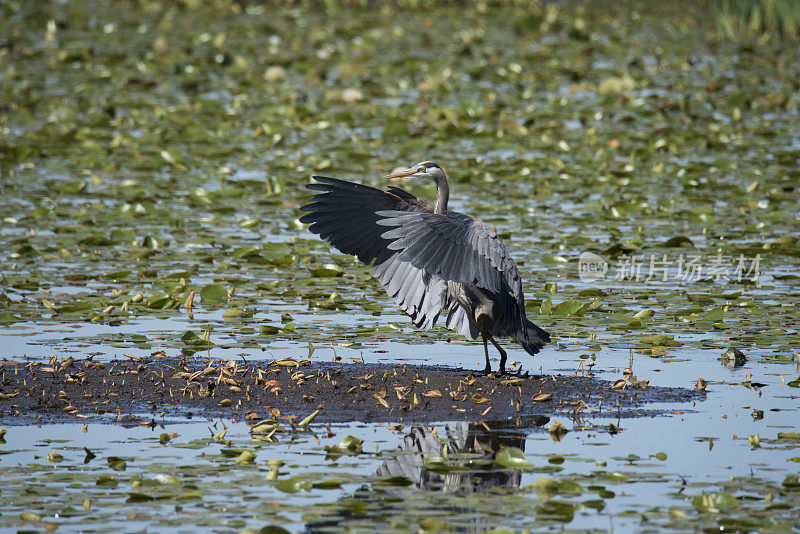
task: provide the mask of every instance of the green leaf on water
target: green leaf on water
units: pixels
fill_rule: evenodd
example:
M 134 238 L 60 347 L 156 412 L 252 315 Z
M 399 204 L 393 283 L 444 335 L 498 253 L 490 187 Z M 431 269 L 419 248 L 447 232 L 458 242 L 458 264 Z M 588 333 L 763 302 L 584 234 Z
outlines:
M 325 489 L 323 490 L 337 489 L 341 488 L 341 485 L 347 481 L 341 477 L 337 477 L 335 478 L 327 479 L 322 481 L 313 483 L 312 486 L 315 489 Z
M 564 494 L 579 495 L 583 493 L 583 487 L 579 484 L 573 481 L 569 480 L 561 480 L 558 484 L 558 493 Z
M 77 299 L 56 308 L 56 313 L 61 314 L 81 313 L 83 312 L 92 310 L 92 306 L 90 302 L 85 300 Z
M 110 233 L 110 239 L 115 243 L 120 244 L 124 244 L 129 245 L 134 243 L 136 239 L 136 230 L 131 228 L 115 228 Z
M 114 476 L 110 475 L 102 475 L 97 479 L 96 484 L 97 486 L 114 487 L 118 486 L 119 482 Z
M 52 183 L 52 189 L 59 193 L 73 195 L 80 193 L 84 191 L 88 185 L 86 181 L 82 180 L 75 180 L 73 181 L 61 181 Z
M 350 453 L 362 453 L 362 448 L 363 440 L 349 435 L 343 439 L 337 447 L 338 449 L 346 451 Z
M 126 470 L 127 464 L 125 459 L 119 457 L 113 456 L 107 457 L 107 462 L 110 468 L 117 471 L 122 471 Z
M 564 301 L 555 306 L 551 312 L 555 315 L 564 315 L 568 316 L 573 315 L 580 315 L 584 310 L 584 303 L 580 301 L 572 300 L 567 300 L 569 301 Z
M 695 246 L 691 239 L 686 236 L 680 235 L 681 236 L 676 236 L 669 239 L 664 243 L 664 246 L 670 248 L 679 248 L 681 247 L 692 248 Z
M 703 294 L 689 294 L 688 292 L 686 296 L 688 301 L 693 303 L 700 304 L 709 304 L 714 302 L 713 297 Z
M 127 503 L 131 503 L 146 502 L 150 501 L 155 500 L 155 497 L 149 495 L 144 493 L 138 492 L 132 492 L 128 494 Z
M 393 476 L 378 480 L 375 485 L 384 486 L 399 486 L 403 487 L 412 485 L 413 481 L 408 478 L 404 476 Z
M 142 480 L 142 485 L 147 486 L 180 485 L 180 480 L 173 475 L 165 474 L 156 474 L 153 478 Z
M 418 520 L 423 532 L 451 532 L 456 530 L 452 523 L 437 518 L 429 517 L 424 517 Z
M 247 465 L 251 464 L 255 462 L 256 454 L 248 450 L 243 450 L 240 454 L 235 461 L 237 465 Z
M 149 308 L 154 309 L 169 309 L 175 307 L 178 303 L 177 301 L 168 295 L 160 294 L 162 295 L 154 295 L 147 299 L 146 303 Z
M 323 278 L 332 277 L 336 277 L 340 276 L 344 273 L 343 269 L 336 265 L 332 264 L 327 264 L 320 267 L 310 268 L 311 275 L 314 277 Z
M 718 513 L 738 506 L 738 501 L 732 494 L 724 492 L 716 492 L 695 496 L 692 500 L 692 504 L 698 511 L 706 513 Z
M 302 490 L 309 491 L 313 488 L 312 482 L 305 477 L 299 475 L 289 478 L 276 481 L 274 485 L 278 490 L 287 493 L 296 493 Z
M 203 306 L 219 304 L 227 300 L 228 294 L 226 290 L 223 286 L 216 284 L 211 284 L 204 287 L 200 290 L 200 296 Z
M 231 252 L 231 256 L 234 257 L 245 258 L 256 255 L 260 252 L 261 248 L 259 246 L 250 244 L 252 245 L 247 245 L 236 248 Z
M 674 339 L 674 335 L 653 335 L 642 338 L 641 343 L 654 346 L 664 346 L 671 347 L 684 345 L 681 342 Z
M 246 309 L 232 308 L 234 309 L 225 310 L 222 315 L 224 319 L 228 319 L 229 320 L 234 319 L 247 318 L 251 317 L 255 314 L 252 310 Z
M 526 469 L 534 467 L 532 463 L 526 460 L 524 453 L 521 449 L 511 446 L 502 446 L 500 450 L 495 456 L 494 462 L 501 467 L 519 469 Z
M 248 218 L 241 220 L 238 224 L 241 228 L 250 229 L 258 227 L 262 223 L 262 219 L 257 217 L 255 218 Z
M 113 244 L 113 241 L 106 236 L 105 235 L 95 234 L 82 239 L 77 243 L 83 246 L 89 247 L 100 246 L 109 246 Z
M 273 335 L 281 332 L 282 328 L 270 325 L 261 325 L 258 332 L 262 335 Z
M 17 316 L 12 312 L 4 311 L 0 313 L 0 325 L 8 325 L 13 323 L 22 321 L 22 318 Z
M 214 344 L 211 341 L 200 336 L 192 330 L 188 330 L 180 337 L 184 344 L 191 346 L 209 346 Z
M 550 498 L 554 496 L 558 493 L 559 482 L 548 477 L 538 477 L 533 486 L 538 496 L 542 498 Z
M 798 479 L 798 475 L 791 474 L 786 476 L 782 484 L 783 487 L 790 491 L 796 491 L 800 490 L 800 480 Z
M 141 240 L 141 247 L 152 250 L 156 249 L 160 247 L 160 243 L 157 238 L 147 235 Z
M 331 446 L 325 446 L 324 450 L 330 454 L 328 455 L 335 456 L 344 454 L 353 455 L 362 453 L 363 440 L 352 436 L 348 435 L 337 445 Z
M 582 297 L 605 297 L 609 294 L 598 288 L 588 288 L 578 292 L 578 295 Z

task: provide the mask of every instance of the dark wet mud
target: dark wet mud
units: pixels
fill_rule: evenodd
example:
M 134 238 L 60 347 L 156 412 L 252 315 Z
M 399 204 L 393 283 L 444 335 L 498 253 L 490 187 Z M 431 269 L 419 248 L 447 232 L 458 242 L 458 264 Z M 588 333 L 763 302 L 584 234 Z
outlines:
M 4 424 L 29 424 L 33 422 L 74 421 L 85 419 L 136 424 L 153 424 L 182 418 L 225 418 L 254 420 L 279 416 L 294 425 L 318 410 L 313 422 L 411 422 L 503 420 L 544 415 L 628 417 L 649 416 L 686 408 L 673 403 L 688 403 L 703 397 L 701 392 L 679 388 L 651 387 L 632 378 L 613 383 L 588 376 L 569 375 L 537 376 L 474 376 L 462 369 L 394 364 L 326 363 L 289 359 L 255 363 L 191 358 L 172 358 L 157 354 L 152 358 L 102 362 L 90 359 L 41 362 L 4 362 L 0 379 L 0 421 Z

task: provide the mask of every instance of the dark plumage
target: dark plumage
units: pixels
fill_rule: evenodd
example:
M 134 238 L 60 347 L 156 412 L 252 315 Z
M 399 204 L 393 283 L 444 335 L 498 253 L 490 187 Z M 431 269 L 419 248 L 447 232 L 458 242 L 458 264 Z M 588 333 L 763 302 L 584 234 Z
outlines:
M 500 372 L 505 373 L 506 353 L 494 340 L 495 336 L 512 337 L 532 356 L 550 340 L 549 334 L 526 319 L 521 279 L 515 263 L 494 231 L 479 220 L 464 214 L 447 210 L 449 188 L 444 170 L 432 162 L 423 162 L 387 177 L 427 177 L 436 181 L 437 199 L 433 209 L 423 200 L 397 187 L 389 186 L 386 191 L 333 178 L 315 176 L 316 183 L 308 184 L 308 188 L 318 192 L 302 210 L 308 212 L 299 220 L 310 225 L 309 229 L 343 253 L 355 255 L 366 264 L 374 262 L 372 271 L 398 305 L 407 313 L 418 328 L 428 329 L 434 326 L 442 310 L 449 309 L 446 325 L 471 339 L 482 336 L 486 355 L 485 373 L 491 372 L 487 341 L 491 341 L 500 353 Z

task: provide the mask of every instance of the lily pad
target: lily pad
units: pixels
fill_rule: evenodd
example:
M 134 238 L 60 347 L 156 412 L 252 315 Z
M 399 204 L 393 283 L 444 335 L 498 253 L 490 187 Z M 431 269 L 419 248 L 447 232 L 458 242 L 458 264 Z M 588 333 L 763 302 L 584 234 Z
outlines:
M 502 448 L 495 456 L 494 460 L 497 465 L 505 468 L 522 469 L 528 469 L 533 467 L 534 465 L 525 459 L 524 451 L 516 447 L 507 446 Z
M 226 301 L 229 295 L 223 286 L 216 284 L 211 284 L 201 288 L 199 295 L 204 306 L 211 305 L 216 305 Z
M 737 507 L 739 503 L 734 496 L 727 492 L 714 492 L 695 496 L 692 500 L 692 504 L 698 511 L 708 513 L 719 513 Z

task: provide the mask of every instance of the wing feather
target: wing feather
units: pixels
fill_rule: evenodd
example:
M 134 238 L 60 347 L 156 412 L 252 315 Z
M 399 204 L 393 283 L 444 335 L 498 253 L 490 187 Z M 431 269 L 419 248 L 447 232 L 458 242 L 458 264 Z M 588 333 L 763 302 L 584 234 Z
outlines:
M 363 185 L 328 177 L 315 176 L 316 183 L 307 184 L 307 188 L 317 192 L 311 199 L 310 203 L 300 208 L 306 212 L 299 220 L 310 225 L 309 230 L 329 242 L 343 253 L 355 255 L 364 263 L 369 263 L 373 260 L 383 261 L 391 254 L 387 247 L 390 241 L 380 236 L 386 229 L 376 223 L 382 218 L 376 212 L 389 209 L 401 212 L 421 209 L 422 202 L 414 196 L 397 188 L 389 192 Z
M 385 287 L 390 296 L 395 297 L 397 296 L 402 286 L 405 282 L 407 277 L 411 275 L 413 269 L 414 269 L 413 265 L 407 262 L 402 262 L 398 260 L 399 266 L 395 274 Z
M 373 268 L 373 273 L 396 303 L 411 317 L 417 327 L 428 329 L 434 325 L 442 309 L 447 292 L 447 284 L 439 278 L 429 276 L 409 263 L 397 260 L 399 253 L 395 253 L 381 264 L 376 264 Z
M 477 338 L 478 332 L 476 328 L 469 322 L 466 312 L 459 304 L 453 304 L 448 314 L 446 322 L 446 327 L 450 329 L 458 332 L 468 338 L 473 340 Z
M 382 218 L 378 224 L 387 228 L 381 237 L 390 241 L 389 249 L 400 251 L 399 259 L 427 272 L 457 283 L 471 283 L 495 293 L 510 292 L 521 306 L 523 301 L 521 282 L 516 265 L 502 242 L 497 238 L 496 233 L 481 222 L 466 215 L 455 212 L 436 214 L 428 212 L 402 212 L 395 209 L 377 212 Z

